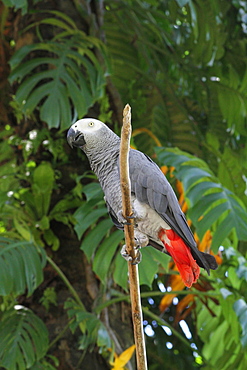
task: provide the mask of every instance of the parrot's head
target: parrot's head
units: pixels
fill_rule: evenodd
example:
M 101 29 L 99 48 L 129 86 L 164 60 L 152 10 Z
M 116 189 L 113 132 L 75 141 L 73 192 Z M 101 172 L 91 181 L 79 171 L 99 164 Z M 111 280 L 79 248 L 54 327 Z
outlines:
M 99 148 L 105 145 L 111 137 L 116 137 L 112 130 L 111 130 L 102 122 L 96 119 L 90 118 L 85 118 L 79 120 L 72 125 L 69 130 L 67 134 L 67 140 L 69 144 L 72 148 L 75 147 L 79 147 L 84 150 L 88 149 L 92 150 L 95 148 Z

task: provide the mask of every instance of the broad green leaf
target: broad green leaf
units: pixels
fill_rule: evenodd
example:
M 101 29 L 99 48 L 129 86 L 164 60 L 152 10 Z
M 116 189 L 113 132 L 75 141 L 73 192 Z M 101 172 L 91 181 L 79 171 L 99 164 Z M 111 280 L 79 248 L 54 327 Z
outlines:
M 165 253 L 159 251 L 152 247 L 148 247 L 148 253 L 150 256 L 151 257 L 166 271 L 168 271 L 168 265 L 170 261 L 170 256 Z M 141 251 L 145 250 L 145 248 L 142 248 Z
M 242 299 L 238 299 L 234 304 L 234 306 L 233 306 L 240 323 L 242 329 L 241 342 L 244 348 L 245 347 L 247 346 L 247 306 L 246 302 Z
M 201 240 L 208 229 L 209 230 L 212 224 L 217 221 L 223 223 L 222 218 L 224 218 L 229 210 L 225 202 L 215 206 L 213 205 L 211 209 L 207 212 L 199 222 L 194 223 L 195 225 L 198 229 L 198 235 Z M 228 230 L 228 234 L 226 236 L 229 234 L 230 230 Z M 221 237 L 223 238 L 222 234 Z M 222 239 L 223 240 L 226 238 Z
M 47 229 L 45 230 L 44 231 L 44 237 L 45 241 L 48 245 L 52 247 L 53 252 L 54 251 L 58 250 L 60 245 L 60 241 L 57 236 L 56 236 L 52 230 L 53 229 Z
M 93 182 L 89 184 L 88 184 L 83 187 L 83 192 L 86 196 L 88 202 L 89 201 L 93 198 L 97 198 L 102 199 L 103 197 L 103 192 L 101 188 L 99 183 L 97 182 Z
M 69 318 L 75 318 L 75 321 L 72 321 L 71 330 L 74 332 L 78 325 L 83 335 L 80 340 L 80 349 L 87 349 L 88 347 L 93 349 L 95 343 L 103 349 L 111 347 L 111 340 L 107 331 L 107 330 L 103 324 L 99 319 L 94 313 L 86 312 L 80 307 L 72 300 L 67 300 L 65 306 L 68 310 L 68 314 Z
M 167 255 L 151 247 L 147 247 L 140 250 L 142 256 L 142 260 L 139 265 L 140 285 L 147 285 L 150 287 L 159 268 L 160 264 L 166 272 L 168 269 L 168 264 L 170 260 L 170 256 Z M 128 264 L 125 259 L 121 256 L 120 251 L 114 260 L 114 269 L 113 273 L 114 281 L 119 285 L 126 291 L 128 287 Z
M 88 228 L 99 220 L 99 218 L 107 214 L 107 210 L 106 207 L 97 208 L 93 208 L 94 204 L 96 203 L 94 199 L 90 200 L 92 201 L 86 202 L 80 207 L 77 210 L 74 214 L 75 220 L 76 218 L 77 223 L 75 226 L 75 230 L 79 239 L 81 238 L 84 233 Z
M 34 196 L 34 200 L 39 220 L 40 219 L 47 214 L 50 206 L 50 200 L 55 179 L 54 172 L 51 166 L 48 162 L 43 162 L 35 169 L 33 175 L 32 192 Z
M 207 179 L 210 175 L 209 171 L 199 168 L 197 168 L 194 166 L 189 165 L 185 164 L 185 165 L 180 167 L 179 176 L 184 179 L 183 182 L 184 188 L 186 192 L 190 187 L 192 185 L 196 182 L 200 180 L 205 178 Z
M 158 148 L 156 151 L 159 158 L 167 165 L 176 167 L 176 175 L 185 185 L 186 195 L 191 201 L 191 206 L 188 213 L 196 228 L 198 235 L 202 238 L 207 229 L 215 229 L 212 246 L 215 252 L 219 247 L 235 228 L 237 235 L 240 240 L 247 240 L 247 213 L 242 201 L 235 196 L 230 190 L 224 187 L 210 171 L 202 160 L 194 162 L 194 158 L 176 149 L 170 149 Z M 191 165 L 194 163 L 196 166 Z
M 109 232 L 112 227 L 112 221 L 109 219 L 105 219 L 100 222 L 93 228 L 89 231 L 83 239 L 81 244 L 80 249 L 83 250 L 89 260 L 90 260 L 98 247 L 101 241 Z
M 189 216 L 194 219 L 193 220 L 195 223 L 199 220 L 201 216 L 207 214 L 211 208 L 215 207 L 219 205 L 219 201 L 221 201 L 221 206 L 225 207 L 225 210 L 228 210 L 226 202 L 224 202 L 225 198 L 223 193 L 222 195 L 222 192 L 216 192 L 218 193 L 213 193 L 202 196 L 198 202 L 192 207 L 189 213 Z M 200 183 L 196 185 L 200 188 Z
M 58 368 L 59 364 L 59 360 L 55 357 L 51 355 L 47 355 L 47 360 L 46 362 L 46 359 L 41 359 L 41 360 L 36 362 L 33 366 L 30 367 L 30 370 L 56 370 Z M 56 367 L 53 366 L 48 360 L 53 361 Z
M 55 205 L 49 213 L 49 218 L 51 219 L 57 215 L 61 214 L 69 210 L 70 209 L 76 208 L 80 205 L 81 201 L 70 196 L 66 197 L 64 197 L 55 204 Z
M 49 218 L 47 216 L 43 216 L 41 220 L 39 221 L 38 222 L 39 227 L 41 230 L 45 230 L 49 229 L 50 225 Z
M 109 237 L 105 239 L 98 249 L 93 261 L 93 271 L 99 276 L 100 280 L 104 283 L 111 266 L 113 257 L 116 253 L 117 252 L 117 248 L 119 244 L 123 238 L 123 232 L 119 230 L 118 230 L 114 232 L 109 236 Z
M 14 7 L 15 11 L 16 10 L 20 9 L 23 15 L 27 13 L 28 7 L 28 1 L 26 0 L 17 0 L 19 1 L 13 0 L 3 0 L 3 2 L 6 6 L 10 7 Z
M 97 346 L 101 348 L 103 347 L 103 348 L 107 349 L 111 348 L 111 344 L 112 345 L 110 337 L 107 331 L 105 326 L 101 323 L 98 329 Z
M 128 264 L 126 260 L 124 259 L 119 251 L 116 256 L 113 263 L 113 276 L 115 283 L 119 285 L 121 287 L 126 291 L 128 291 Z
M 14 225 L 16 229 L 21 236 L 25 241 L 30 241 L 31 237 L 31 232 L 26 223 L 21 220 L 20 217 L 19 213 L 16 213 L 13 217 Z
M 207 181 L 206 178 L 204 182 L 203 180 L 199 185 L 199 182 L 197 182 L 188 190 L 186 194 L 189 199 L 191 207 L 192 206 L 193 206 L 201 199 L 204 194 L 209 193 L 216 192 L 221 188 L 220 184 L 215 183 L 211 181 Z
M 43 268 L 45 264 L 45 251 L 41 248 L 38 249 L 32 242 L 16 241 L 4 238 L 0 238 L 0 295 L 6 295 L 12 293 L 19 294 L 23 294 L 27 288 L 28 294 L 29 295 L 40 285 L 43 280 Z
M 50 24 L 56 27 L 61 27 L 68 31 L 59 35 L 52 41 L 25 46 L 19 50 L 13 57 L 10 62 L 12 69 L 10 77 L 11 84 L 17 81 L 22 83 L 17 90 L 15 99 L 20 105 L 25 114 L 29 114 L 40 105 L 40 118 L 47 123 L 50 128 L 60 126 L 63 131 L 72 121 L 72 112 L 71 101 L 75 110 L 79 116 L 85 115 L 88 109 L 96 100 L 102 96 L 105 80 L 103 73 L 102 67 L 90 49 L 94 47 L 101 47 L 100 42 L 92 37 L 88 37 L 82 32 L 76 29 L 71 29 L 71 22 L 68 24 L 57 18 L 46 18 L 40 22 Z M 31 52 L 38 55 L 33 57 L 24 63 L 21 62 L 23 58 L 28 56 Z M 39 57 L 37 52 L 43 51 L 43 54 L 52 52 L 54 57 L 52 59 L 48 53 L 46 57 Z M 86 77 L 82 72 L 83 68 L 87 70 Z M 35 72 L 41 68 L 48 71 Z M 65 19 L 62 14 L 61 18 Z M 86 59 L 83 54 L 87 55 Z M 50 66 L 54 67 L 49 69 Z
M 152 283 L 154 279 L 155 274 L 158 272 L 158 262 L 154 260 L 152 253 L 152 248 L 148 247 L 141 249 L 142 259 L 141 263 L 139 265 L 139 275 L 140 285 L 146 285 L 150 287 L 151 288 Z
M 46 327 L 40 319 L 30 310 L 24 307 L 20 307 L 16 306 L 16 309 L 12 309 L 4 313 L 1 319 L 0 326 L 0 340 L 1 344 L 0 349 L 0 366 L 10 370 L 25 370 L 29 368 L 38 360 L 45 356 L 48 349 L 48 332 Z

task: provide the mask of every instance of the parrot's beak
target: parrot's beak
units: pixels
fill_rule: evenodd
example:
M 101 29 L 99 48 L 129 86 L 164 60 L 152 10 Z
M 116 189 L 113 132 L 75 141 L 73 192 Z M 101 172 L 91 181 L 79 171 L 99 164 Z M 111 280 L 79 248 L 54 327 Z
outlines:
M 76 131 L 71 127 L 68 132 L 67 135 L 67 139 L 68 143 L 73 150 L 73 147 L 81 147 L 86 144 L 83 134 L 79 131 Z

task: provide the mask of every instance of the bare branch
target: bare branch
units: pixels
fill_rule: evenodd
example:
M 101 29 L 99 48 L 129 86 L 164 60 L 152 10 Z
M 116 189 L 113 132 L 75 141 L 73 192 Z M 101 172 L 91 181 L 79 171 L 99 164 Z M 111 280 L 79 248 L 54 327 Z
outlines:
M 129 174 L 129 154 L 131 131 L 131 107 L 127 104 L 124 109 L 123 114 L 123 126 L 121 132 L 120 159 L 120 178 L 122 197 L 122 208 L 123 216 L 129 221 L 130 225 L 125 225 L 124 227 L 126 247 L 126 250 L 134 260 L 136 256 L 134 245 L 134 221 L 131 217 L 132 215 L 131 194 L 131 190 Z M 137 367 L 138 370 L 147 370 L 146 352 L 143 328 L 143 324 L 141 304 L 139 284 L 138 265 L 134 265 L 129 260 L 128 265 L 130 288 L 130 296 L 131 300 L 132 316 L 134 331 L 136 349 Z

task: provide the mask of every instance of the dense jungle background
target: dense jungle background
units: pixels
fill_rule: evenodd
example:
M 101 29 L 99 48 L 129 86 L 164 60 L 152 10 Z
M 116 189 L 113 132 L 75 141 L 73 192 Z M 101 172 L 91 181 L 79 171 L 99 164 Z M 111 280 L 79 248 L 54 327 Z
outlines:
M 67 128 L 80 117 L 92 117 L 100 119 L 119 134 L 122 122 L 122 109 L 127 102 L 132 106 L 132 146 L 150 155 L 159 165 L 173 186 L 194 233 L 199 249 L 215 255 L 220 267 L 209 276 L 202 271 L 199 281 L 190 290 L 185 288 L 170 258 L 149 247 L 142 249 L 143 259 L 139 268 L 149 370 L 179 370 L 196 368 L 228 370 L 247 369 L 247 265 L 246 261 L 247 227 L 247 3 L 240 0 L 111 0 L 2 0 L 0 4 L 0 178 L 0 368 L 9 370 L 136 369 L 128 288 L 127 263 L 118 253 L 124 240 L 122 232 L 114 228 L 107 214 L 102 192 L 84 154 L 69 147 L 66 140 Z

